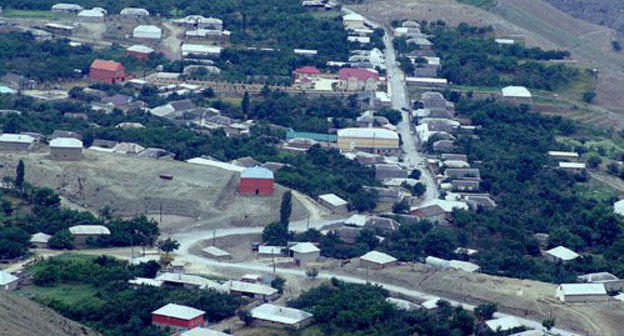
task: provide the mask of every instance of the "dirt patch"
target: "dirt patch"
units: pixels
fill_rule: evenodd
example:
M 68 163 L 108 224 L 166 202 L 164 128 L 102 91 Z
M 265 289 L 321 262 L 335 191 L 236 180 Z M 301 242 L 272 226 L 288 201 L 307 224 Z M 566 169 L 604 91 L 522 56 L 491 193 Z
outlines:
M 0 336 L 32 335 L 33 336 L 94 336 L 101 335 L 88 328 L 65 318 L 51 310 L 20 296 L 2 291 L 0 294 Z

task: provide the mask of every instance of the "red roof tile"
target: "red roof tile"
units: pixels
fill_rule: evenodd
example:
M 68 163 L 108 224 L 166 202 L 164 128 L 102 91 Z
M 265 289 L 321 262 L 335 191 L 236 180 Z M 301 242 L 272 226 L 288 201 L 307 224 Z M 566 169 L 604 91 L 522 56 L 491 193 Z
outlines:
M 294 73 L 299 74 L 310 75 L 314 75 L 321 74 L 321 72 L 318 68 L 311 66 L 305 66 L 294 70 Z
M 339 80 L 345 80 L 349 78 L 356 78 L 360 80 L 364 81 L 372 77 L 376 82 L 379 78 L 378 73 L 373 72 L 366 69 L 358 68 L 343 68 L 339 70 Z
M 97 69 L 109 71 L 116 71 L 121 70 L 124 68 L 121 64 L 111 60 L 107 61 L 99 59 L 95 59 L 91 65 L 92 70 L 93 69 Z

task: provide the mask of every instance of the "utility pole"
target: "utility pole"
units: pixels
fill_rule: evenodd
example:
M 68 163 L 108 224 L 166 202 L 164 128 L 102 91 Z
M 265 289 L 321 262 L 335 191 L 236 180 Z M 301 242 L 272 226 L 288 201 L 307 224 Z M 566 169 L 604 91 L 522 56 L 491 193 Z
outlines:
M 307 219 L 307 225 L 306 227 L 308 231 L 310 228 L 310 214 L 308 214 Z
M 160 223 L 162 226 L 163 220 L 163 216 L 162 201 L 159 204 L 159 209 Z
M 216 229 L 213 229 L 213 246 L 217 247 L 216 246 Z
M 272 251 L 272 258 L 273 270 L 274 275 L 276 271 L 275 258 L 275 249 L 273 246 Z

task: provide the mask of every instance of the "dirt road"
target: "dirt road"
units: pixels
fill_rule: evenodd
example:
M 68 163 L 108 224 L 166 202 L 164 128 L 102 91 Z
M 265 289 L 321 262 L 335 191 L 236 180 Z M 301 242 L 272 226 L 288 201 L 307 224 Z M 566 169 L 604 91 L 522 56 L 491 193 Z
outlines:
M 168 22 L 163 22 L 163 26 L 166 31 L 163 39 L 161 43 L 162 50 L 164 51 L 168 58 L 175 60 L 179 60 L 182 58 L 181 49 L 181 45 L 183 41 L 180 37 L 185 33 L 185 30 L 181 27 L 176 26 Z

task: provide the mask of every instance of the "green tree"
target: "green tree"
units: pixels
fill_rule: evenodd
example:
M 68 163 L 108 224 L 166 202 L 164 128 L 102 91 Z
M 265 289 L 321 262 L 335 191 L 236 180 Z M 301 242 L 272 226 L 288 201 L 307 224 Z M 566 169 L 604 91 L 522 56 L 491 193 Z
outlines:
M 474 310 L 474 314 L 479 320 L 483 321 L 491 319 L 494 314 L 497 310 L 497 305 L 493 303 L 486 303 L 484 304 L 478 305 Z
M 405 199 L 404 199 L 399 202 L 395 202 L 393 205 L 392 210 L 393 213 L 404 213 L 410 210 L 410 206 L 409 202 Z
M 74 241 L 72 236 L 68 229 L 58 231 L 50 238 L 49 243 L 50 248 L 57 249 L 74 249 Z
M 594 168 L 598 167 L 602 162 L 602 159 L 599 154 L 593 152 L 588 154 L 587 154 L 586 158 L 587 164 L 590 166 L 588 167 Z
M 420 179 L 421 175 L 421 171 L 419 169 L 415 169 L 409 174 L 409 178 L 416 179 Z
M 180 247 L 180 246 L 179 242 L 171 238 L 167 238 L 166 240 L 163 240 L 158 243 L 158 247 L 159 249 L 167 254 L 176 250 Z
M 546 329 L 550 331 L 555 325 L 555 319 L 553 318 L 545 318 L 542 322 L 542 326 L 546 328 Z
M 250 97 L 248 92 L 246 91 L 245 90 L 241 103 L 241 110 L 243 114 L 243 115 L 247 116 L 249 111 L 250 101 Z
M 610 162 L 607 166 L 607 172 L 611 175 L 617 175 L 621 172 L 620 171 L 619 165 L 615 162 Z
M 584 91 L 582 97 L 584 102 L 585 101 L 587 103 L 592 103 L 596 96 L 596 95 L 595 91 Z
M 20 190 L 22 190 L 24 185 L 25 173 L 25 166 L 23 161 L 19 160 L 16 170 L 15 187 Z
M 284 278 L 277 276 L 271 282 L 271 287 L 272 287 L 278 290 L 278 291 L 281 295 L 283 292 L 286 281 Z
M 269 245 L 274 246 L 285 246 L 289 239 L 289 233 L 287 227 L 278 222 L 274 222 L 266 226 L 263 230 L 262 236 L 264 241 Z
M 280 208 L 280 223 L 286 227 L 287 228 L 289 223 L 292 210 L 292 191 L 288 190 L 282 195 L 282 198 Z
M 248 326 L 253 322 L 253 318 L 250 312 L 246 310 L 241 310 L 238 312 L 238 316 L 241 321 L 244 322 L 245 325 Z

